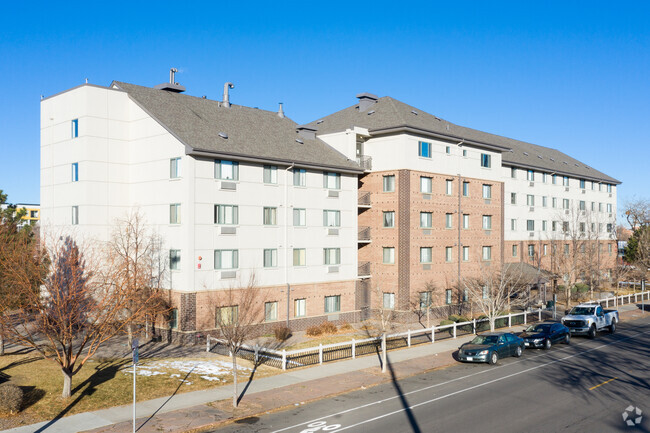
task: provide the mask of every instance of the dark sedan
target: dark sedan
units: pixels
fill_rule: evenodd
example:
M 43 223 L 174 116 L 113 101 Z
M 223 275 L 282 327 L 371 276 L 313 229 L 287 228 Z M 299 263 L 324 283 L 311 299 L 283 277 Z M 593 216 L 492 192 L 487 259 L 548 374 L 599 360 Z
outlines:
M 559 343 L 570 344 L 570 333 L 569 328 L 560 323 L 545 322 L 532 325 L 519 335 L 524 340 L 526 347 L 543 348 L 547 350 L 551 348 L 552 344 Z
M 525 347 L 523 339 L 511 333 L 488 333 L 479 335 L 469 342 L 459 347 L 458 356 L 458 360 L 466 362 L 486 362 L 490 364 L 495 364 L 501 358 L 509 356 L 521 357 Z

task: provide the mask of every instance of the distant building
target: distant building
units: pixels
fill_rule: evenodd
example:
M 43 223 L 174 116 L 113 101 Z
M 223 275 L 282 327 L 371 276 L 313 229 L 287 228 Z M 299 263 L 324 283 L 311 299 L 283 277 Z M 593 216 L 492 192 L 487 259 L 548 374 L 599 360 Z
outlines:
M 40 205 L 36 204 L 15 203 L 17 211 L 24 208 L 26 210 L 26 214 L 22 218 L 25 224 L 35 224 L 39 222 L 40 218 Z M 10 205 L 6 204 L 2 204 L 2 209 L 5 209 Z

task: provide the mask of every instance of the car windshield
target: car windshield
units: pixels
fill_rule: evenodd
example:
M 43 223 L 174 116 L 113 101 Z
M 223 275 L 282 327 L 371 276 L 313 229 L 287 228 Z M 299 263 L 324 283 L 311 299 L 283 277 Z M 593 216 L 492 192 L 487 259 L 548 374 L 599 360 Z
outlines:
M 549 324 L 536 324 L 538 325 L 533 325 L 527 328 L 525 332 L 549 332 L 551 325 Z
M 497 343 L 498 337 L 498 336 L 493 335 L 490 335 L 486 336 L 478 336 L 473 339 L 470 343 L 473 344 L 482 345 L 489 344 L 493 344 Z
M 590 315 L 594 314 L 594 307 L 575 307 L 571 310 L 570 314 L 573 315 Z

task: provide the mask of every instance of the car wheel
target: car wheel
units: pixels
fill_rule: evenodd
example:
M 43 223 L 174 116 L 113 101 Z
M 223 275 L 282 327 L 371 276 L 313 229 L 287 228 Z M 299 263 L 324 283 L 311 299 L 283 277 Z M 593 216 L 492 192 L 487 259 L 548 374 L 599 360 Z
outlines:
M 612 322 L 609 328 L 610 333 L 614 333 L 616 329 L 616 320 L 614 319 L 612 319 Z
M 544 342 L 544 350 L 549 350 L 551 348 L 552 344 L 550 339 L 546 339 Z
M 521 357 L 523 352 L 522 348 L 521 346 L 517 346 L 515 352 L 515 357 Z
M 490 355 L 488 362 L 491 365 L 493 365 L 497 363 L 498 359 L 498 355 L 496 352 L 492 352 Z
M 570 335 L 568 332 L 565 336 L 564 340 L 564 344 L 570 344 Z
M 595 325 L 592 325 L 589 330 L 588 333 L 588 338 L 593 339 L 596 337 L 596 329 Z

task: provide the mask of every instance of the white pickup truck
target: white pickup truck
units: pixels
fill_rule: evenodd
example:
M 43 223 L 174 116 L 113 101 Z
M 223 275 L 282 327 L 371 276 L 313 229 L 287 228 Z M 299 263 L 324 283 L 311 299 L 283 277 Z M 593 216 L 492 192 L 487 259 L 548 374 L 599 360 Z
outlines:
M 566 316 L 562 318 L 562 323 L 569 328 L 571 334 L 585 334 L 590 338 L 595 338 L 598 331 L 607 329 L 611 333 L 615 332 L 616 326 L 619 320 L 618 310 L 604 310 L 600 304 L 581 304 L 574 307 Z

